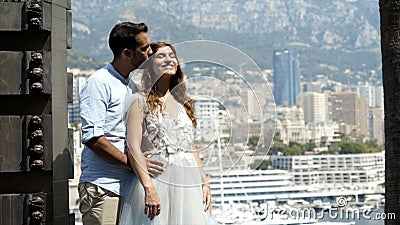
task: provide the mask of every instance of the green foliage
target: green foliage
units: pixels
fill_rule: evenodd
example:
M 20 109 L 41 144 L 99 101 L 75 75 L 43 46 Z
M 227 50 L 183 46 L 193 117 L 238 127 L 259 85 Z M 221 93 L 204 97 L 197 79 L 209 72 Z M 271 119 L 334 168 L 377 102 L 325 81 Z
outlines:
M 256 169 L 261 170 L 265 170 L 269 169 L 270 163 L 268 160 L 263 160 L 261 163 Z
M 298 155 L 304 155 L 305 152 L 301 145 L 297 143 L 294 144 L 286 148 L 283 153 L 285 153 L 283 154 L 289 156 Z
M 383 151 L 381 147 L 374 147 L 367 143 L 353 142 L 341 142 L 334 147 L 337 149 L 338 154 L 352 154 L 367 153 L 371 153 Z
M 328 151 L 318 153 L 321 154 L 352 154 L 369 153 L 373 153 L 382 151 L 384 146 L 379 145 L 376 140 L 369 140 L 364 142 L 362 137 L 357 138 L 353 138 L 346 135 L 342 135 L 342 141 L 338 143 L 329 146 Z M 270 155 L 276 155 L 280 153 L 284 155 L 290 156 L 297 155 L 304 155 L 307 151 L 310 152 L 315 148 L 315 143 L 311 142 L 304 144 L 299 143 L 295 142 L 290 142 L 289 145 L 285 145 L 282 140 L 275 136 L 273 145 L 268 153 Z
M 345 135 L 342 134 L 342 141 L 336 144 L 329 146 L 329 152 L 335 152 L 341 154 L 351 154 L 370 153 L 379 152 L 383 150 L 383 146 L 379 146 L 377 142 L 377 140 L 368 140 L 364 142 L 362 137 L 352 137 Z
M 280 152 L 282 154 L 287 146 L 283 143 L 283 141 L 279 139 L 279 133 L 277 133 L 274 137 L 273 144 L 270 149 L 268 153 L 268 155 L 276 155 Z
M 304 145 L 303 147 L 305 151 L 313 151 L 313 150 L 316 146 L 314 142 L 309 142 L 305 144 Z
M 329 155 L 327 154 L 332 155 L 338 154 L 338 151 L 337 150 L 329 149 L 327 150 L 329 151 L 323 151 L 319 153 L 322 155 Z
M 253 136 L 252 135 L 249 139 L 248 144 L 250 148 L 255 149 L 258 143 L 260 137 L 257 135 Z

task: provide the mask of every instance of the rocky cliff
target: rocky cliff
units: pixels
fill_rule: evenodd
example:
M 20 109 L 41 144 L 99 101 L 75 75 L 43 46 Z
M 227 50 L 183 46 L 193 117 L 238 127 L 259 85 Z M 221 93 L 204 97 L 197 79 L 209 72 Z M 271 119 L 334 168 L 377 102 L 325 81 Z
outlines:
M 272 68 L 272 55 L 274 49 L 290 49 L 300 55 L 301 67 L 303 76 L 310 79 L 317 74 L 324 74 L 343 81 L 345 69 L 355 75 L 354 80 L 368 78 L 372 75 L 380 74 L 380 48 L 379 15 L 378 1 L 362 0 L 256 0 L 249 1 L 233 0 L 218 1 L 206 0 L 163 0 L 159 1 L 151 0 L 146 1 L 130 0 L 73 0 L 73 49 L 70 53 L 70 67 L 84 67 L 89 64 L 85 61 L 96 62 L 110 60 L 111 54 L 107 46 L 107 39 L 109 31 L 116 22 L 128 20 L 139 22 L 146 22 L 151 30 L 149 34 L 152 40 L 168 40 L 174 43 L 196 39 L 206 39 L 220 41 L 234 46 L 245 52 L 257 62 L 261 68 Z

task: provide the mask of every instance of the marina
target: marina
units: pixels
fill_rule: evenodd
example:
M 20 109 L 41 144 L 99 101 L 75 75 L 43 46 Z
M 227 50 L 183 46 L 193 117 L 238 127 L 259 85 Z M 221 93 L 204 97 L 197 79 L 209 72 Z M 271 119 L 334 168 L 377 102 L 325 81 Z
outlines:
M 384 196 L 382 192 L 377 193 L 375 189 L 344 190 L 342 189 L 320 189 L 314 185 L 298 185 L 294 184 L 291 173 L 285 170 L 253 170 L 240 169 L 236 170 L 231 170 L 223 174 L 215 173 L 210 173 L 211 189 L 214 208 L 213 214 L 219 224 L 279 225 L 289 224 L 338 225 L 357 225 L 356 220 L 366 219 L 362 217 L 364 212 L 376 212 L 384 208 Z M 346 218 L 351 220 L 339 221 L 335 221 L 342 218 Z M 369 224 L 379 224 L 379 220 L 378 222 Z

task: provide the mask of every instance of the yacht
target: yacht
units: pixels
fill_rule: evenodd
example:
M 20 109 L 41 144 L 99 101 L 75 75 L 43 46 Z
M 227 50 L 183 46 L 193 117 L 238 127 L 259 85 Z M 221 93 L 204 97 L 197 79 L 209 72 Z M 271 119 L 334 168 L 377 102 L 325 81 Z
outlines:
M 211 191 L 213 202 L 216 205 L 228 203 L 228 204 L 235 203 L 248 203 L 254 205 L 254 203 L 262 204 L 268 201 L 281 201 L 288 200 L 292 194 L 308 192 L 310 187 L 300 185 L 294 186 L 292 182 L 292 178 L 288 171 L 282 170 L 247 170 L 244 169 L 240 170 L 231 170 L 224 173 L 210 173 Z
M 276 202 L 289 200 L 292 194 L 303 193 L 309 191 L 307 186 L 294 186 L 292 182 L 292 178 L 286 170 L 254 170 L 238 169 L 236 170 L 230 170 L 224 173 L 210 173 L 211 190 L 213 205 L 214 206 L 213 213 L 217 222 L 221 224 L 237 224 L 262 225 L 285 224 L 307 224 L 317 222 L 317 219 L 308 218 L 296 219 L 279 216 L 277 211 L 280 207 L 276 205 Z

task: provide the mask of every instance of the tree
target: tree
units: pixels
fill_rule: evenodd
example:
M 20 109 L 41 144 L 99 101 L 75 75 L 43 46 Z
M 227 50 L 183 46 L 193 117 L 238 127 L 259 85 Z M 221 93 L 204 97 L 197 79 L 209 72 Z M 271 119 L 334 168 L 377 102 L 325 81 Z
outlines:
M 275 135 L 273 140 L 273 144 L 270 149 L 268 153 L 270 155 L 276 155 L 280 152 L 281 153 L 283 153 L 284 149 L 287 147 L 283 142 L 280 138 L 279 140 L 279 135 Z
M 302 145 L 296 144 L 292 144 L 291 146 L 286 148 L 283 153 L 285 155 L 289 156 L 300 155 L 304 155 L 304 151 L 305 152 L 301 146 Z
M 268 170 L 270 165 L 270 164 L 269 160 L 263 160 L 259 165 L 257 168 L 257 170 Z
M 399 197 L 400 189 L 400 93 L 398 90 L 400 86 L 400 0 L 379 0 L 380 14 L 381 43 L 382 61 L 383 80 L 384 94 L 385 122 L 385 149 L 386 153 L 385 160 L 385 172 L 386 176 L 385 183 L 386 198 L 385 203 L 385 212 L 390 213 L 395 213 L 396 216 L 400 215 L 400 201 Z M 386 219 L 385 224 L 391 225 L 398 224 L 395 220 Z
M 313 151 L 316 146 L 315 143 L 310 141 L 311 142 L 306 142 L 308 143 L 304 144 L 304 150 L 307 151 Z
M 260 137 L 257 135 L 252 136 L 250 137 L 248 142 L 248 146 L 254 150 L 256 149 L 254 148 L 256 148 Z

